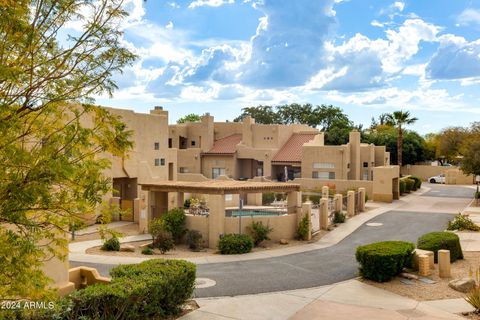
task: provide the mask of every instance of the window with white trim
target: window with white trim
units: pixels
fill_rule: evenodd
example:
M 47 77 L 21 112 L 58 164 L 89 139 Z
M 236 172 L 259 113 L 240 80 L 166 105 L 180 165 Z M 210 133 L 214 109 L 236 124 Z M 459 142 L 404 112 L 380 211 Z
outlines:
M 313 168 L 316 169 L 326 169 L 335 168 L 335 164 L 333 163 L 326 163 L 320 162 L 322 163 L 313 163 Z

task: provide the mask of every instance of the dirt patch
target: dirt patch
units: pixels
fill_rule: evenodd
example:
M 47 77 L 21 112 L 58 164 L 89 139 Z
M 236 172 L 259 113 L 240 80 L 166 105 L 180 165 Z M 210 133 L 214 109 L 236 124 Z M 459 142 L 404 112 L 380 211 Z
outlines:
M 464 259 L 451 264 L 451 272 L 452 278 L 447 279 L 443 279 L 438 276 L 438 264 L 435 265 L 435 270 L 432 270 L 432 275 L 427 277 L 437 282 L 434 284 L 426 284 L 417 280 L 415 281 L 413 285 L 406 285 L 400 282 L 401 277 L 397 277 L 388 282 L 383 283 L 379 283 L 372 281 L 363 279 L 363 281 L 373 286 L 399 294 L 419 301 L 446 299 L 464 298 L 466 294 L 451 289 L 448 285 L 449 281 L 458 278 L 468 277 L 471 269 L 475 275 L 475 271 L 480 265 L 480 252 L 464 252 Z M 480 318 L 471 318 L 474 319 L 480 319 Z
M 154 255 L 145 255 L 141 253 L 142 249 L 139 247 L 145 244 L 151 243 L 150 239 L 145 241 L 138 241 L 126 243 L 135 247 L 135 252 L 109 251 L 105 251 L 101 250 L 101 246 L 92 247 L 87 249 L 85 253 L 90 254 L 112 256 L 135 257 L 159 257 L 169 259 L 188 258 L 203 257 L 218 254 L 217 250 L 215 249 L 206 248 L 198 252 L 194 252 L 189 249 L 187 245 L 183 244 L 176 245 L 174 250 L 172 250 L 162 255 L 158 249 L 154 249 Z M 253 248 L 252 252 L 258 252 L 302 245 L 316 242 L 329 232 L 322 230 L 309 241 L 288 240 L 289 244 L 283 245 L 275 241 L 265 241 L 258 247 Z
M 111 228 L 111 229 L 121 233 L 124 236 L 138 235 L 139 233 L 138 228 L 139 228 L 137 223 L 133 223 L 135 224 L 129 224 L 124 226 L 113 228 Z M 77 242 L 93 240 L 97 240 L 101 238 L 98 232 L 93 232 L 95 233 L 91 233 L 82 235 L 76 235 L 74 240 L 69 241 L 73 243 Z

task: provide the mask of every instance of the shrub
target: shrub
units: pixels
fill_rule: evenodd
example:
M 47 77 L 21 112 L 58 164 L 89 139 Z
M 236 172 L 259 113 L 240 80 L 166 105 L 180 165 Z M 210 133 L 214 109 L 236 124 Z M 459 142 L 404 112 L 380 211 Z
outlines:
M 406 184 L 406 191 L 407 193 L 411 191 L 415 191 L 414 190 L 415 181 L 409 178 L 405 179 L 404 180 Z
M 297 238 L 301 240 L 307 240 L 308 238 L 308 233 L 310 226 L 310 220 L 308 216 L 306 214 L 299 223 L 297 227 Z
M 112 284 L 95 284 L 73 293 L 70 298 L 71 304 L 69 312 L 65 319 L 151 319 L 164 318 L 168 316 L 178 314 L 186 300 L 192 296 L 194 287 L 196 268 L 194 264 L 180 260 L 170 260 L 154 259 L 137 264 L 122 265 L 114 268 L 110 273 L 112 277 Z
M 406 182 L 404 180 L 400 180 L 399 183 L 399 188 L 400 194 L 404 194 L 406 191 Z
M 465 299 L 476 311 L 477 313 L 480 309 L 480 287 L 476 287 L 468 293 L 466 295 Z
M 362 246 L 359 246 L 356 251 L 356 260 L 360 263 L 359 273 L 365 278 L 380 282 L 384 282 L 389 280 L 401 272 L 404 267 L 411 266 L 415 245 L 412 243 L 400 241 L 385 241 Z
M 254 245 L 253 240 L 249 235 L 243 234 L 227 234 L 222 237 L 219 242 L 218 247 L 221 254 L 237 254 L 246 253 L 250 252 Z
M 275 194 L 273 193 L 263 193 L 262 196 L 262 204 L 264 205 L 268 205 L 272 203 L 275 199 Z
M 192 251 L 199 251 L 202 247 L 202 235 L 199 231 L 195 230 L 188 230 L 186 236 L 186 242 L 189 247 Z
M 338 211 L 334 213 L 334 217 L 333 222 L 336 223 L 344 223 L 346 218 L 346 215 L 344 213 L 340 212 L 338 212 Z
M 480 227 L 473 222 L 470 218 L 461 214 L 458 214 L 454 219 L 448 222 L 447 230 L 458 230 L 463 231 L 461 230 L 479 231 Z
M 161 254 L 165 254 L 167 252 L 175 248 L 175 243 L 170 234 L 166 232 L 159 234 L 153 243 L 154 247 L 159 249 L 161 253 Z
M 365 191 L 365 203 L 367 203 L 369 199 L 368 196 L 368 195 Z
M 257 246 L 263 241 L 265 240 L 269 240 L 271 239 L 267 236 L 274 230 L 267 225 L 265 227 L 261 221 L 259 222 L 252 222 L 252 223 L 248 228 L 250 232 L 254 242 L 254 245 Z
M 165 231 L 169 232 L 177 243 L 184 234 L 186 230 L 185 227 L 185 220 L 186 218 L 184 209 L 179 208 L 174 208 L 164 214 L 161 218 L 163 222 L 163 227 Z
M 415 181 L 414 188 L 416 189 L 420 189 L 421 187 L 422 181 L 419 177 L 413 176 L 412 176 L 409 178 Z
M 190 208 L 191 203 L 191 199 L 189 198 L 190 199 L 185 199 L 184 204 L 184 208 L 188 208 L 186 209 Z
M 145 255 L 153 255 L 153 251 L 150 247 L 146 247 L 142 249 L 141 253 Z
M 114 236 L 114 237 L 104 241 L 104 242 L 101 249 L 105 251 L 119 251 L 120 249 L 120 243 L 118 238 Z
M 463 255 L 459 239 L 457 235 L 451 232 L 432 232 L 423 235 L 418 239 L 417 243 L 417 247 L 420 249 L 432 251 L 434 252 L 434 261 L 437 262 L 438 260 L 438 250 L 445 249 L 450 251 L 450 261 L 453 262 L 459 259 L 463 259 Z
M 476 191 L 474 194 L 474 199 L 478 199 L 476 200 L 480 199 L 480 191 Z

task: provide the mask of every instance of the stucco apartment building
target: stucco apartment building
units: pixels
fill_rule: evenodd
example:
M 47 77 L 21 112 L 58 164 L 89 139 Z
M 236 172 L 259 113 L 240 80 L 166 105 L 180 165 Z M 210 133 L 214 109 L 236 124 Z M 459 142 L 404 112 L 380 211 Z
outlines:
M 384 146 L 377 146 L 360 143 L 360 132 L 351 132 L 348 144 L 338 146 L 328 146 L 324 144 L 324 135 L 316 129 L 303 125 L 272 125 L 256 124 L 254 119 L 247 117 L 241 122 L 215 122 L 211 115 L 207 114 L 202 117 L 201 122 L 169 125 L 169 147 L 177 150 L 177 165 L 179 173 L 199 173 L 209 178 L 214 179 L 221 175 L 225 175 L 231 178 L 243 180 L 261 176 L 274 180 L 284 181 L 287 173 L 289 180 L 297 178 L 356 180 L 373 180 L 373 167 L 389 165 L 389 155 Z

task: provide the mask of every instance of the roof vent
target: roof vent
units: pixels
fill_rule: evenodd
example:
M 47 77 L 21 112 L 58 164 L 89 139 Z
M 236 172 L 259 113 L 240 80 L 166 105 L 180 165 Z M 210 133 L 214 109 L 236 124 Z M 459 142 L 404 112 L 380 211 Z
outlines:
M 154 110 L 163 110 L 163 106 L 156 106 L 155 105 Z

